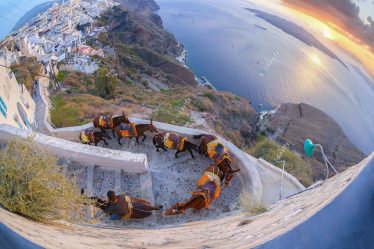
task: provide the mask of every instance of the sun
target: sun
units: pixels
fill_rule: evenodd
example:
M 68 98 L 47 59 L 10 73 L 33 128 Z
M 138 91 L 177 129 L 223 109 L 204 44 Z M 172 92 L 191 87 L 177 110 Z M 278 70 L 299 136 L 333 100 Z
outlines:
M 322 32 L 324 37 L 325 38 L 330 40 L 334 40 L 334 38 L 331 31 L 328 27 L 325 27 Z
M 317 54 L 311 54 L 310 57 L 311 61 L 317 65 L 321 65 L 322 63 L 321 59 L 320 58 Z

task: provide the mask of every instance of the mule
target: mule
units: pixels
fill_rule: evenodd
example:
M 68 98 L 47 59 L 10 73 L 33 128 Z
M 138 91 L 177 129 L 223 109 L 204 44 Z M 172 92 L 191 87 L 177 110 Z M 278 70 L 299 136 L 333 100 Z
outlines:
M 103 141 L 108 147 L 108 144 L 106 140 L 104 139 L 108 139 L 111 140 L 111 137 L 104 131 L 97 131 L 89 130 L 85 130 L 81 132 L 79 136 L 79 139 L 82 144 L 86 144 L 91 145 L 91 143 L 94 143 L 96 147 L 97 146 L 99 142 Z
M 186 150 L 190 152 L 192 158 L 196 158 L 195 157 L 192 151 L 193 149 L 196 153 L 197 151 L 197 145 L 194 144 L 190 142 L 185 138 L 174 133 L 157 133 L 153 138 L 153 143 L 156 147 L 156 151 L 159 152 L 159 149 L 163 149 L 165 152 L 168 149 L 176 150 L 175 157 L 177 158 L 179 153 L 186 151 Z
M 113 136 L 114 136 L 115 128 L 121 124 L 121 123 L 125 123 L 130 124 L 130 122 L 128 118 L 126 116 L 124 112 L 123 111 L 121 116 L 103 115 L 99 115 L 95 116 L 94 121 L 93 119 L 93 124 L 95 128 L 98 128 L 104 131 L 107 129 L 111 129 L 112 131 Z
M 239 170 L 233 170 L 228 173 L 223 172 L 225 171 L 220 170 L 218 166 L 213 165 L 205 169 L 203 176 L 199 179 L 197 183 L 197 187 L 188 201 L 184 203 L 177 203 L 162 213 L 166 216 L 184 214 L 186 210 L 190 208 L 196 211 L 209 208 L 210 204 L 220 196 L 222 183 L 228 175 L 232 175 Z
M 199 145 L 197 149 L 199 154 L 201 155 L 205 155 L 210 158 L 214 160 L 215 164 L 223 171 L 225 172 L 229 172 L 232 170 L 231 163 L 232 163 L 231 158 L 230 158 L 228 149 L 222 144 L 216 136 L 209 134 L 202 134 L 200 135 L 196 135 L 192 137 L 195 139 L 202 139 L 202 141 L 200 145 Z
M 146 138 L 145 132 L 147 131 L 154 132 L 158 132 L 157 128 L 153 125 L 153 122 L 151 118 L 151 123 L 149 124 L 141 124 L 129 123 L 131 124 L 121 123 L 115 130 L 115 132 L 117 136 L 117 140 L 119 145 L 122 145 L 120 141 L 123 138 L 127 138 L 132 139 L 134 136 L 136 139 L 136 141 L 139 145 L 139 137 L 143 136 L 142 142 L 144 142 Z
M 127 195 L 123 195 L 125 199 L 128 206 L 128 213 L 124 215 L 121 219 L 142 219 L 151 216 L 153 211 L 157 211 L 162 210 L 163 206 L 159 205 L 158 206 L 154 206 L 149 202 L 145 200 L 133 197 Z M 108 209 L 110 205 L 109 201 L 104 201 L 101 199 L 97 197 L 85 197 L 92 201 L 92 203 L 85 203 L 85 205 L 92 205 L 110 215 L 112 215 L 112 213 L 107 212 L 107 208 Z M 84 189 L 82 189 L 80 194 L 84 195 Z

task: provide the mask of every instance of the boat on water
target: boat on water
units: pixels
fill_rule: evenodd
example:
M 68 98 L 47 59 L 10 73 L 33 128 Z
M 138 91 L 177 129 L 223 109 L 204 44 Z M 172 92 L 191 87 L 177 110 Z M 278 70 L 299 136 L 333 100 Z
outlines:
M 199 79 L 197 79 L 200 84 L 201 85 L 206 87 L 215 91 L 217 91 L 217 90 L 210 81 L 207 80 L 205 76 L 203 76 Z
M 266 30 L 267 30 L 267 28 L 260 25 L 256 23 L 255 25 L 254 23 L 255 26 L 261 29 Z

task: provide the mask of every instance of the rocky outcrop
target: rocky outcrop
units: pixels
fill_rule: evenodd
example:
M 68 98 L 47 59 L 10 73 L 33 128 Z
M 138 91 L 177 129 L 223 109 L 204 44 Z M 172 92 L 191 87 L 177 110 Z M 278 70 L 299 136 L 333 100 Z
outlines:
M 128 10 L 139 13 L 146 16 L 149 15 L 151 15 L 160 8 L 157 3 L 153 0 L 115 0 L 119 3 L 126 7 Z
M 308 137 L 313 141 L 322 145 L 326 154 L 333 165 L 336 165 L 339 171 L 343 171 L 348 167 L 354 165 L 363 160 L 365 156 L 357 147 L 353 145 L 336 122 L 327 115 L 318 109 L 304 103 L 298 104 L 292 104 L 289 103 L 280 105 L 275 114 L 269 115 L 267 120 L 269 124 L 274 130 L 278 137 L 277 141 L 283 144 L 289 144 L 289 148 L 303 155 L 303 141 Z M 315 157 L 307 159 L 313 168 L 314 181 L 325 177 L 325 168 L 323 159 L 321 154 L 318 150 Z
M 145 14 L 140 11 L 131 11 L 137 6 L 134 4 L 127 5 L 127 1 L 123 1 L 125 6 L 116 6 L 111 10 L 103 14 L 98 23 L 99 26 L 109 26 L 108 37 L 113 44 L 125 44 L 131 47 L 141 59 L 152 67 L 159 69 L 169 76 L 175 83 L 196 85 L 194 74 L 175 60 L 175 57 L 181 54 L 182 48 L 175 39 L 173 35 L 164 31 L 161 18 L 157 14 L 153 13 Z M 148 10 L 153 10 L 154 8 L 149 7 Z

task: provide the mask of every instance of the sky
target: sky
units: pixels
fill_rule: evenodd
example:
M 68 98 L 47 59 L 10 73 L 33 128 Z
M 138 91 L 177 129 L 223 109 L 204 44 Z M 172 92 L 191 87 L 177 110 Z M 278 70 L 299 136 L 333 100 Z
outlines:
M 287 6 L 289 10 L 294 12 L 304 24 L 307 24 L 315 30 L 319 30 L 323 37 L 327 39 L 332 43 L 343 49 L 358 60 L 367 70 L 374 80 L 374 0 L 279 0 L 278 3 L 282 2 L 283 6 Z
M 1 22 L 0 31 L 0 40 L 4 37 L 9 34 L 9 33 L 20 18 L 22 18 L 24 14 L 30 10 L 37 5 L 46 2 L 50 0 L 0 0 L 0 24 Z

